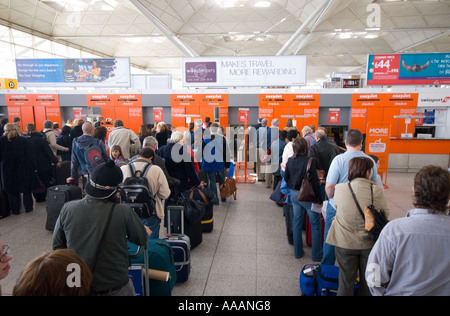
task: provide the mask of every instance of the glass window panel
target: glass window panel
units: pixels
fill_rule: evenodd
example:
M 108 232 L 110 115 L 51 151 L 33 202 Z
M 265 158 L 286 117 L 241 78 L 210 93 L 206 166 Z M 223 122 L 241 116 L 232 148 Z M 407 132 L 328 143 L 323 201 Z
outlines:
M 55 55 L 61 56 L 62 57 L 66 57 L 67 55 L 67 46 L 65 45 L 60 44 L 55 42 L 52 42 Z
M 9 42 L 11 41 L 10 36 L 9 28 L 4 26 L 0 25 L 0 40 L 3 41 Z
M 32 35 L 19 31 L 13 29 L 12 32 L 14 44 L 29 47 L 33 47 L 33 40 Z
M 81 56 L 81 54 L 79 49 L 71 48 L 73 47 L 68 47 L 68 53 L 67 57 L 70 58 L 80 58 Z
M 0 71 L 0 77 L 3 78 L 16 78 L 16 71 L 15 64 L 13 60 L 9 58 L 0 58 L 0 66 L 1 64 Z
M 36 37 L 35 40 L 36 44 L 36 48 L 37 50 L 45 52 L 50 53 L 52 52 L 51 43 L 49 40 L 41 39 Z
M 31 48 L 19 46 L 16 45 L 15 48 L 16 52 L 16 56 L 14 57 L 22 59 L 25 58 L 35 58 L 34 54 L 34 50 Z
M 0 57 L 3 57 L 11 59 L 12 50 L 11 49 L 11 44 L 7 42 L 4 42 L 0 41 Z
M 41 51 L 36 51 L 37 55 L 37 59 L 38 58 L 53 59 L 54 57 L 54 55 L 53 54 Z

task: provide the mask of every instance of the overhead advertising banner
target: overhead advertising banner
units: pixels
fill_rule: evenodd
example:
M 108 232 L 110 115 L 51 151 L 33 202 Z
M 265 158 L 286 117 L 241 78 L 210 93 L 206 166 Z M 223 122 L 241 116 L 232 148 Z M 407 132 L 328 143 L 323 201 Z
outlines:
M 368 55 L 367 85 L 435 85 L 450 84 L 450 53 L 427 53 L 423 54 L 398 54 Z
M 254 57 L 217 57 L 183 58 L 183 86 L 188 87 L 243 87 L 255 86 L 259 87 L 274 86 L 302 86 L 306 85 L 306 56 L 259 56 Z
M 128 58 L 113 58 L 109 59 L 16 59 L 17 78 L 19 86 L 24 87 L 120 87 L 127 88 L 131 86 L 130 63 Z

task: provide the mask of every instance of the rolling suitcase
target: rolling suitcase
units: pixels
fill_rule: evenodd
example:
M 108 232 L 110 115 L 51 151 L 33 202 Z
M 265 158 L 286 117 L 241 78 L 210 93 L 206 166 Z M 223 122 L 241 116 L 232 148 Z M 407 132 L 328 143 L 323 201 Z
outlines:
M 82 199 L 82 190 L 79 186 L 60 185 L 47 188 L 46 203 L 47 217 L 46 224 L 45 228 L 50 231 L 53 231 L 62 208 L 65 203 L 73 200 Z
M 167 218 L 172 234 L 182 234 L 187 236 L 190 240 L 190 248 L 192 249 L 201 244 L 203 240 L 202 232 L 202 225 L 201 221 L 204 214 L 204 209 L 205 209 L 203 201 L 200 203 L 195 199 L 189 199 L 189 195 L 191 191 L 187 191 L 176 198 L 169 201 L 168 205 L 178 206 L 182 208 L 184 212 L 175 212 L 169 216 Z M 202 212 L 197 212 L 198 210 L 192 213 L 186 214 L 190 211 L 186 210 L 187 207 L 195 207 L 191 204 L 197 204 L 194 206 L 199 206 L 202 208 Z M 186 192 L 188 195 L 186 198 Z
M 158 280 L 150 278 L 149 282 L 150 292 L 150 296 L 170 296 L 177 279 L 173 254 L 173 250 L 171 246 L 167 241 L 160 239 L 149 239 L 148 254 L 148 268 L 150 269 L 169 272 L 170 276 L 169 281 Z M 144 255 L 142 253 L 137 256 L 130 256 L 132 265 L 137 264 L 144 264 Z M 138 246 L 129 242 L 128 242 L 129 255 L 139 252 L 137 250 Z
M 131 244 L 135 247 L 129 247 L 128 253 L 131 261 L 131 266 L 129 267 L 129 271 L 128 275 L 131 277 L 133 284 L 135 290 L 136 296 L 150 296 L 150 281 L 148 276 L 148 272 L 149 266 L 148 256 L 142 254 L 148 253 L 148 242 L 147 245 L 143 247 L 138 246 Z M 133 259 L 140 258 L 138 257 L 142 257 L 142 262 L 139 260 L 135 260 L 133 263 Z
M 306 214 L 305 231 L 306 242 L 308 246 L 312 246 L 311 228 L 311 224 L 309 219 L 308 214 Z M 321 229 L 322 243 L 324 240 L 324 235 L 325 221 L 322 215 L 320 215 L 321 225 Z
M 171 222 L 171 213 L 174 211 L 179 212 L 181 219 L 181 234 L 171 233 L 171 225 L 169 224 L 167 228 L 168 230 L 168 236 L 164 240 L 170 244 L 173 250 L 174 259 L 177 279 L 177 283 L 182 283 L 188 280 L 191 268 L 190 257 L 190 251 L 191 247 L 190 238 L 184 234 L 184 210 L 183 206 L 177 205 L 168 205 L 167 209 L 168 223 L 172 223 Z

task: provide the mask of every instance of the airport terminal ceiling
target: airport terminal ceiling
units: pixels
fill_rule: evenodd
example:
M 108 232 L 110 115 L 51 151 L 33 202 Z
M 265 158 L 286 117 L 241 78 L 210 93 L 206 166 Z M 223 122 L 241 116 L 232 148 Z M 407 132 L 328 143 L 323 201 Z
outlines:
M 309 86 L 315 86 L 328 79 L 331 73 L 366 73 L 367 54 L 445 52 L 450 52 L 450 0 L 409 1 L 389 0 L 13 0 L 0 0 L 0 24 L 9 27 L 104 57 L 129 57 L 131 65 L 158 74 L 171 74 L 174 80 L 181 80 L 182 57 L 307 55 L 307 78 Z

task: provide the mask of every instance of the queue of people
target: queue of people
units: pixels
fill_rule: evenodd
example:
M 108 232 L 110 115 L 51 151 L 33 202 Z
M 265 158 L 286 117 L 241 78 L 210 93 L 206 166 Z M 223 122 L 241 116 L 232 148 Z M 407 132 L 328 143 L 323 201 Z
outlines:
M 276 118 L 268 128 L 268 120 L 261 118 L 259 124 L 249 129 L 255 131 L 257 144 L 249 144 L 256 153 L 256 168 L 259 180 L 264 180 L 267 186 L 284 194 L 283 208 L 288 242 L 293 244 L 295 258 L 304 256 L 302 229 L 307 216 L 311 226 L 312 260 L 323 265 L 338 265 L 340 270 L 338 295 L 353 295 L 356 278 L 360 280 L 359 295 L 449 295 L 448 278 L 441 278 L 449 268 L 447 247 L 450 236 L 449 198 L 450 194 L 450 173 L 440 167 L 426 166 L 416 174 L 413 186 L 414 209 L 404 218 L 391 221 L 384 229 L 376 242 L 368 237 L 356 201 L 365 206 L 372 204 L 389 219 L 389 211 L 383 188 L 377 185 L 377 163 L 362 151 L 363 135 L 359 130 L 352 129 L 347 132 L 344 149 L 329 139 L 324 128 L 305 127 L 300 131 L 290 123 L 285 130 L 279 130 L 279 122 Z M 83 175 L 84 198 L 64 204 L 55 228 L 52 241 L 52 251 L 37 258 L 27 265 L 14 288 L 13 295 L 134 295 L 134 288 L 128 278 L 128 264 L 127 240 L 143 246 L 148 238 L 159 238 L 161 224 L 164 219 L 164 203 L 172 194 L 206 185 L 199 179 L 200 170 L 206 173 L 209 185 L 215 196 L 215 204 L 219 204 L 216 178 L 221 185 L 230 166 L 230 152 L 228 140 L 219 124 L 199 120 L 186 133 L 159 128 L 159 138 L 141 130 L 145 137 L 140 138 L 132 131 L 123 127 L 123 122 L 116 120 L 108 142 L 109 156 L 104 139 L 94 137 L 97 128 L 88 121 L 81 125 L 82 134 L 74 139 L 70 147 L 63 147 L 64 152 L 71 151 L 71 172 L 68 183 Z M 5 135 L 0 138 L 0 167 L 2 189 L 7 191 L 13 214 L 19 213 L 21 194 L 26 211 L 31 211 L 33 206 L 32 191 L 34 187 L 33 180 L 36 174 L 45 180 L 49 174 L 48 165 L 59 163 L 45 132 L 51 125 L 44 123 L 44 134 L 37 133 L 35 126 L 27 126 L 27 138 L 20 136 L 15 125 L 4 124 Z M 144 165 L 151 164 L 147 177 L 150 192 L 155 196 L 156 210 L 149 218 L 141 219 L 126 205 L 116 203 L 118 190 L 124 179 L 130 176 L 128 162 L 141 170 Z M 69 261 L 78 264 L 82 272 L 82 286 L 73 288 L 60 285 L 58 275 L 63 275 Z M 0 280 L 7 277 L 12 256 L 7 245 L 0 240 Z M 303 202 L 297 198 L 308 172 L 316 200 Z M 101 163 L 91 169 L 86 160 L 85 151 L 94 144 L 100 148 Z M 322 237 L 322 209 L 327 201 L 324 232 Z M 36 163 L 38 150 L 42 160 L 47 159 L 49 163 L 39 167 Z M 132 144 L 138 144 L 141 149 L 134 156 Z M 63 129 L 58 138 L 66 134 Z M 33 278 L 37 274 L 46 277 Z
M 410 211 L 405 218 L 394 220 L 385 226 L 377 242 L 370 238 L 365 228 L 365 222 L 352 196 L 354 193 L 357 202 L 364 206 L 372 205 L 389 220 L 389 210 L 384 194 L 384 189 L 377 173 L 379 162 L 378 157 L 366 155 L 363 151 L 363 134 L 355 129 L 348 130 L 345 142 L 345 150 L 328 138 L 325 129 L 319 127 L 313 134 L 312 127 L 305 126 L 301 132 L 289 125 L 284 148 L 281 154 L 280 166 L 282 182 L 278 190 L 284 195 L 283 212 L 286 223 L 286 233 L 288 242 L 294 246 L 294 257 L 301 258 L 303 254 L 302 228 L 305 224 L 305 217 L 308 216 L 311 234 L 312 260 L 323 265 L 337 265 L 339 269 L 339 281 L 338 296 L 353 296 L 355 285 L 359 277 L 359 288 L 358 295 L 364 296 L 377 295 L 450 295 L 449 277 L 443 277 L 450 266 L 447 248 L 450 237 L 449 199 L 450 195 L 450 173 L 441 167 L 427 166 L 421 169 L 416 175 L 413 188 L 415 209 Z M 310 178 L 316 199 L 314 202 L 299 201 L 297 197 L 304 183 L 310 157 L 312 162 L 309 168 Z M 321 215 L 326 214 L 322 238 Z M 267 128 L 267 122 L 261 121 L 261 126 L 256 128 Z M 322 211 L 324 201 L 327 201 L 326 212 Z M 263 150 L 272 146 L 269 142 Z

